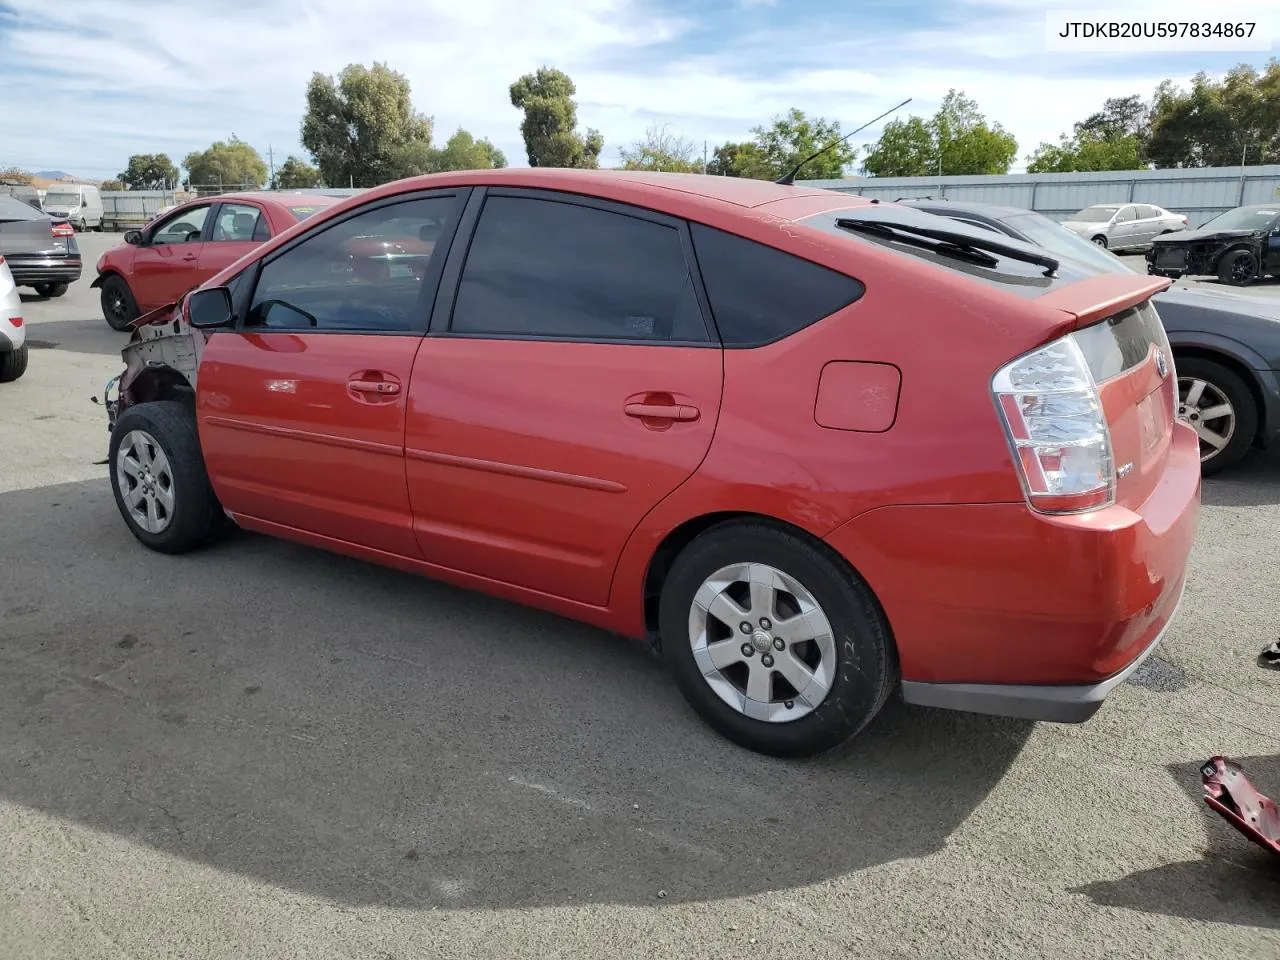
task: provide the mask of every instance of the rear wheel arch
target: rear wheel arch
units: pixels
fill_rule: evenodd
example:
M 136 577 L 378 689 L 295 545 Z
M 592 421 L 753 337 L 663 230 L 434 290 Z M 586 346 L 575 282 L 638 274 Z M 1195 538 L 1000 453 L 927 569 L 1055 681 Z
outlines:
M 1228 353 L 1216 349 L 1196 346 L 1173 346 L 1171 349 L 1176 366 L 1182 359 L 1197 359 L 1219 364 L 1238 376 L 1244 383 L 1249 391 L 1257 412 L 1257 427 L 1251 443 L 1255 443 L 1267 436 L 1272 425 L 1268 419 L 1268 412 L 1262 388 L 1255 373 L 1247 364 Z

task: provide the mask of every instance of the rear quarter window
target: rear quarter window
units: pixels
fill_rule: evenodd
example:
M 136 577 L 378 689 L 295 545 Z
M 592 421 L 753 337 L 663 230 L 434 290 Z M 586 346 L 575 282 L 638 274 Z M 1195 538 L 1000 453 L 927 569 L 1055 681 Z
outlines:
M 859 280 L 780 250 L 712 227 L 691 223 L 693 245 L 711 309 L 723 343 L 735 347 L 761 346 L 787 337 L 860 299 L 866 289 Z

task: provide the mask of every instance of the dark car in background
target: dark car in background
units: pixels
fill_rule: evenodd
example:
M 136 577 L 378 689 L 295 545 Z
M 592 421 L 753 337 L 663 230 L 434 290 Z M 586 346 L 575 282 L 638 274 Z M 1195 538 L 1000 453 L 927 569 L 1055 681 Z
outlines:
M 82 259 L 73 228 L 68 221 L 55 218 L 11 196 L 0 195 L 0 254 L 6 261 L 17 285 L 33 288 L 40 296 L 57 297 L 65 293 L 69 285 L 81 277 Z
M 43 204 L 38 190 L 28 184 L 11 183 L 0 181 L 0 197 L 9 196 L 23 202 L 37 210 L 43 210 Z
M 1179 384 L 1179 415 L 1194 427 L 1200 439 L 1202 471 L 1206 476 L 1235 465 L 1254 446 L 1266 446 L 1280 431 L 1280 302 L 1232 291 L 1176 286 L 1151 298 L 1167 332 Z M 905 205 L 1041 246 L 1056 255 L 1091 264 L 1102 270 L 1120 273 L 1134 272 L 1118 257 L 1041 214 L 1022 208 L 924 198 L 899 201 Z
M 1236 207 L 1209 220 L 1198 228 L 1156 238 L 1147 254 L 1148 270 L 1150 274 L 1176 278 L 1183 276 L 1215 276 L 1224 284 L 1243 286 L 1268 276 L 1280 277 L 1280 203 Z

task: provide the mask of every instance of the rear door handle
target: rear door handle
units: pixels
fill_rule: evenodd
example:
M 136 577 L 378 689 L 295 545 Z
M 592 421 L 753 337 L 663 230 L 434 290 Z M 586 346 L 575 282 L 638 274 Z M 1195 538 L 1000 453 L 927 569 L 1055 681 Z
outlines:
M 194 261 L 198 259 L 196 255 L 187 255 L 182 258 L 185 261 L 190 262 Z
M 690 405 L 676 404 L 628 403 L 624 407 L 624 413 L 628 416 L 639 419 L 682 421 L 686 422 L 697 420 L 701 412 L 695 407 Z

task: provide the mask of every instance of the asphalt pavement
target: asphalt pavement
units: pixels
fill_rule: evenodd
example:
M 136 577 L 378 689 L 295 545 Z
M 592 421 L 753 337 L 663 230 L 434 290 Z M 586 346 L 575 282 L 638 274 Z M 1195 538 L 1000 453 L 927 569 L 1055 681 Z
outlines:
M 1220 751 L 1241 760 L 1260 785 L 1280 793 L 1280 676 L 1255 666 L 1257 652 L 1280 634 L 1280 453 L 1255 454 L 1239 470 L 1205 484 L 1203 519 L 1182 614 L 1156 657 L 1085 726 L 1050 726 L 891 705 L 860 739 L 837 755 L 799 763 L 767 759 L 730 746 L 693 717 L 657 662 L 626 642 L 581 625 L 332 555 L 247 534 L 177 559 L 144 551 L 122 525 L 105 479 L 106 417 L 90 400 L 119 369 L 124 336 L 107 328 L 86 277 L 61 299 L 26 302 L 33 348 L 28 375 L 0 390 L 0 959 L 160 958 L 679 957 L 1075 958 L 1280 956 L 1280 862 L 1249 845 L 1200 804 L 1198 764 Z M 114 236 L 81 236 L 89 265 Z

